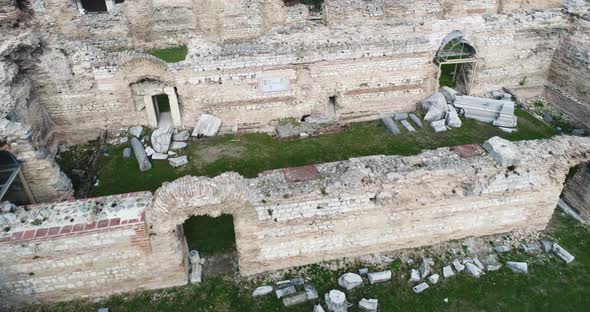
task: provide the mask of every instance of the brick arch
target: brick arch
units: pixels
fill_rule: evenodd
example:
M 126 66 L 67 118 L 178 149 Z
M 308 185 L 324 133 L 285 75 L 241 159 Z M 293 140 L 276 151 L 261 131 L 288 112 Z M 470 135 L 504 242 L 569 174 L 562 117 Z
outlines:
M 205 215 L 213 217 L 217 217 L 223 214 L 229 214 L 234 215 L 241 209 L 247 206 L 248 202 L 249 189 L 245 179 L 241 175 L 232 172 L 225 173 L 214 178 L 186 176 L 169 183 L 166 183 L 156 191 L 152 207 L 149 216 L 151 223 L 156 226 L 171 229 L 182 223 L 191 216 L 200 215 Z
M 166 63 L 153 57 L 143 56 L 139 56 L 125 61 L 120 67 L 119 74 L 126 81 L 130 84 L 133 84 L 146 79 L 159 80 L 169 84 L 174 84 L 174 81 L 168 72 Z

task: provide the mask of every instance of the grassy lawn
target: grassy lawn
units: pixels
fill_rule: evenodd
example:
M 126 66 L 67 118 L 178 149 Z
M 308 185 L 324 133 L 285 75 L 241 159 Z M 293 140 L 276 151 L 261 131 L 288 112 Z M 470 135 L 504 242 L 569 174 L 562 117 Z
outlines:
M 176 63 L 185 60 L 188 52 L 188 49 L 186 45 L 175 47 L 170 48 L 157 49 L 146 51 L 146 53 L 150 54 L 165 61 L 169 63 Z
M 407 133 L 397 136 L 390 135 L 380 121 L 367 122 L 353 124 L 349 131 L 301 140 L 285 141 L 278 141 L 266 134 L 255 133 L 251 134 L 225 135 L 212 138 L 192 141 L 180 154 L 188 155 L 190 164 L 177 170 L 169 166 L 167 161 L 152 161 L 153 168 L 146 172 L 140 173 L 134 157 L 126 159 L 122 157 L 122 151 L 127 145 L 109 146 L 109 156 L 101 158 L 99 173 L 100 186 L 93 188 L 93 195 L 98 196 L 138 191 L 155 190 L 165 181 L 172 181 L 185 175 L 212 177 L 228 171 L 235 171 L 247 177 L 255 177 L 261 172 L 265 170 L 344 160 L 354 157 L 373 155 L 414 155 L 426 150 L 457 145 L 481 143 L 494 136 L 499 136 L 512 140 L 523 140 L 548 138 L 555 134 L 553 130 L 524 111 L 516 111 L 519 118 L 519 131 L 510 135 L 488 124 L 472 120 L 463 120 L 463 127 L 442 133 L 434 133 L 429 126 L 413 134 Z
M 419 295 L 413 294 L 407 281 L 409 268 L 398 259 L 386 267 L 393 271 L 393 280 L 387 283 L 374 285 L 365 284 L 347 293 L 347 300 L 355 305 L 348 311 L 358 311 L 356 305 L 362 297 L 379 299 L 380 311 L 586 311 L 590 301 L 590 227 L 582 225 L 570 218 L 557 213 L 547 231 L 546 236 L 558 242 L 572 253 L 577 258 L 568 266 L 555 257 L 526 255 L 520 251 L 513 251 L 500 257 L 501 262 L 525 260 L 529 262 L 529 275 L 522 275 L 514 273 L 504 266 L 498 272 L 489 272 L 478 280 L 464 273 L 440 282 Z M 99 304 L 81 301 L 48 306 L 41 309 L 32 308 L 28 311 L 96 311 L 98 307 L 108 307 L 116 311 L 312 311 L 312 303 L 306 303 L 286 309 L 273 294 L 257 300 L 250 297 L 252 289 L 266 281 L 250 282 L 238 281 L 228 276 L 205 279 L 203 284 L 163 290 L 149 291 L 112 297 Z M 286 277 L 296 276 L 300 270 L 306 272 L 305 277 L 315 283 L 321 298 L 328 290 L 337 288 L 337 278 L 344 272 L 358 269 L 357 266 L 331 271 L 317 265 L 310 265 L 303 270 L 294 268 Z M 436 267 L 438 271 L 442 262 L 438 261 Z M 443 302 L 446 297 L 449 303 Z

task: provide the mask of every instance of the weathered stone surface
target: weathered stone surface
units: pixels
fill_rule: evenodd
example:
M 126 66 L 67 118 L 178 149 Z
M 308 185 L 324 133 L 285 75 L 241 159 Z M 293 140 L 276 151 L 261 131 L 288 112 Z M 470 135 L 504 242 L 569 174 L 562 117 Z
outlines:
M 131 127 L 128 129 L 128 133 L 133 136 L 139 139 L 142 135 L 144 130 L 142 126 L 133 126 L 135 127 Z
M 453 271 L 451 266 L 447 266 L 443 267 L 443 276 L 444 278 L 448 278 L 453 276 L 455 275 L 454 271 Z
M 211 137 L 215 136 L 218 132 L 222 124 L 222 120 L 212 115 L 208 114 L 203 114 L 199 119 L 192 133 L 192 137 L 200 137 L 202 136 Z
M 470 275 L 471 275 L 477 278 L 478 278 L 485 273 L 478 267 L 478 266 L 473 263 L 469 262 L 470 263 L 466 263 L 465 266 Z
M 437 284 L 440 278 L 440 275 L 438 274 L 434 274 L 430 276 L 429 275 L 428 280 L 432 285 Z
M 433 260 L 428 258 L 424 258 L 421 263 L 419 269 L 420 275 L 420 279 L 424 279 L 425 278 L 430 274 L 431 270 L 431 266 L 435 264 L 434 263 Z
M 190 132 L 186 130 L 185 131 L 181 131 L 173 134 L 173 141 L 187 141 L 190 137 Z
M 148 145 L 145 149 L 146 155 L 149 157 L 156 153 L 156 151 L 152 148 L 149 146 Z
M 181 156 L 179 157 L 173 158 L 169 158 L 168 160 L 170 165 L 173 167 L 180 167 L 185 165 L 188 164 L 188 160 L 187 156 Z
M 444 86 L 440 88 L 440 92 L 445 98 L 448 104 L 452 104 L 455 100 L 455 99 L 458 94 L 459 93 L 455 90 L 447 86 Z
M 485 268 L 485 267 L 481 261 L 477 258 L 477 257 L 473 259 L 473 263 L 481 270 L 484 270 Z
M 350 290 L 361 285 L 362 283 L 362 279 L 360 275 L 353 273 L 345 273 L 338 279 L 338 283 L 339 285 L 347 290 Z
M 170 147 L 171 150 L 176 150 L 183 149 L 189 145 L 185 142 L 175 142 L 177 141 L 171 143 Z
M 169 155 L 167 154 L 157 153 L 155 153 L 151 155 L 153 161 L 154 160 L 164 160 L 168 159 Z
M 539 254 L 541 253 L 541 249 L 537 243 L 530 243 L 528 244 L 522 244 L 523 249 L 526 253 L 531 254 Z
M 401 113 L 396 113 L 393 115 L 393 119 L 397 121 L 404 120 L 408 119 L 408 113 L 403 112 Z
M 429 111 L 432 107 L 437 107 L 439 111 L 444 112 L 448 111 L 447 105 L 447 101 L 445 97 L 442 93 L 438 92 L 437 92 L 422 101 L 422 107 L 425 111 Z M 431 120 L 430 120 L 424 119 L 428 121 L 433 121 Z M 437 119 L 441 119 L 443 117 L 441 117 Z
M 273 287 L 268 285 L 264 285 L 266 286 L 262 286 L 258 287 L 253 291 L 252 296 L 253 297 L 257 297 L 266 295 L 273 292 Z
M 414 127 L 406 120 L 401 120 L 400 122 L 404 128 L 405 128 L 410 132 L 414 132 L 416 131 Z
M 465 267 L 458 259 L 454 259 L 452 262 L 453 266 L 457 272 L 460 272 L 464 270 L 465 268 Z
M 414 293 L 418 294 L 423 292 L 424 291 L 429 288 L 429 285 L 425 282 L 424 282 L 420 284 L 415 286 L 412 288 L 414 292 Z
M 444 119 L 440 119 L 442 120 L 432 121 L 430 124 L 431 127 L 436 133 L 443 132 L 447 131 L 446 122 Z
M 360 300 L 358 306 L 361 311 L 373 312 L 377 312 L 378 310 L 378 300 L 376 299 L 366 299 L 364 298 Z
M 202 266 L 201 264 L 197 262 L 198 263 L 191 263 L 191 267 L 190 282 L 193 284 L 200 284 L 202 281 Z
M 494 137 L 484 142 L 483 147 L 501 166 L 506 167 L 513 166 L 517 166 L 521 163 L 522 155 L 517 146 L 513 143 L 507 140 L 503 139 L 499 137 Z
M 155 151 L 159 153 L 167 153 L 172 140 L 173 128 L 169 128 L 165 127 L 166 128 L 159 128 L 154 131 L 151 136 L 151 140 L 152 146 Z
M 328 311 L 333 312 L 347 312 L 348 308 L 348 305 L 346 301 L 346 297 L 344 293 L 338 290 L 330 290 L 329 292 L 325 294 L 325 302 L 328 308 Z
M 517 118 L 514 115 L 514 103 L 510 101 L 468 96 L 457 96 L 455 101 L 454 106 L 465 111 L 465 118 L 475 119 L 480 121 L 494 123 L 494 125 L 501 127 L 516 127 Z
M 288 307 L 306 302 L 308 300 L 307 296 L 305 292 L 298 292 L 290 296 L 286 297 L 283 298 L 283 304 Z
M 319 304 L 318 304 L 314 306 L 314 308 L 313 312 L 325 312 L 325 311 L 321 305 Z
M 495 245 L 494 250 L 499 253 L 503 253 L 511 251 L 513 249 L 510 246 L 502 245 L 498 246 L 496 246 Z
M 358 270 L 360 271 L 359 272 L 358 274 L 362 276 L 364 276 L 368 274 L 369 273 L 369 269 L 367 268 L 362 268 Z
M 576 258 L 572 255 L 562 247 L 556 243 L 554 243 L 552 249 L 553 253 L 563 260 L 565 262 L 568 264 L 572 262 L 572 261 Z
M 422 122 L 419 117 L 415 114 L 410 112 L 409 117 L 415 125 L 419 128 L 423 128 L 423 126 Z
M 319 298 L 319 296 L 316 288 L 314 284 L 310 283 L 305 283 L 304 286 L 304 290 L 307 296 L 307 299 L 310 300 L 314 300 Z
M 542 248 L 545 253 L 549 253 L 552 252 L 553 248 L 553 242 L 548 240 L 541 240 L 541 244 Z
M 453 105 L 449 105 L 449 109 L 448 113 L 446 117 L 446 124 L 451 127 L 455 128 L 459 128 L 462 126 L 462 122 L 454 106 Z
M 506 263 L 506 266 L 516 273 L 527 274 L 528 274 L 528 264 L 525 262 L 512 262 L 510 261 Z
M 141 143 L 137 138 L 133 137 L 131 140 L 131 144 L 134 154 L 139 166 L 140 171 L 146 171 L 151 169 L 151 164 L 144 149 L 142 144 Z
M 424 117 L 425 122 L 431 122 L 435 121 L 442 120 L 446 117 L 445 116 L 446 111 L 443 111 L 440 107 L 436 106 L 432 106 L 428 111 Z
M 385 126 L 390 133 L 394 135 L 398 135 L 401 134 L 401 130 L 399 128 L 395 123 L 391 117 L 383 117 L 382 120 Z
M 295 287 L 295 286 L 290 285 L 292 286 L 290 286 L 283 288 L 277 288 L 275 291 L 275 293 L 278 299 L 295 294 L 297 291 Z
M 123 158 L 129 158 L 131 156 L 131 152 L 132 152 L 131 148 L 125 148 L 123 151 Z
M 371 284 L 379 283 L 384 282 L 391 280 L 392 272 L 388 270 L 385 271 L 369 273 L 368 274 L 368 278 Z
M 416 269 L 412 269 L 410 273 L 410 282 L 419 282 L 421 280 L 420 276 L 420 272 Z

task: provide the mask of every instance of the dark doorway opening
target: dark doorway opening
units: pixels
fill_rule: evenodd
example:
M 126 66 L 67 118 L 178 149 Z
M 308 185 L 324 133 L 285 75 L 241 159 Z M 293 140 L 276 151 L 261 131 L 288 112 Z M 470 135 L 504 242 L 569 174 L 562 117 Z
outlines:
M 173 122 L 171 113 L 170 102 L 167 94 L 160 94 L 151 97 L 153 102 L 157 120 L 158 120 L 158 127 L 171 126 L 173 125 Z
M 329 98 L 328 109 L 328 113 L 334 115 L 336 115 L 337 109 L 337 97 L 335 96 L 330 96 Z
M 106 0 L 80 0 L 82 4 L 83 9 L 87 11 L 85 12 L 92 13 L 103 13 L 107 12 Z
M 194 216 L 188 219 L 184 222 L 183 227 L 189 250 L 193 249 L 198 250 L 200 254 L 206 255 L 210 255 L 235 251 L 236 245 L 233 216 L 229 215 L 222 215 L 216 218 L 205 216 Z

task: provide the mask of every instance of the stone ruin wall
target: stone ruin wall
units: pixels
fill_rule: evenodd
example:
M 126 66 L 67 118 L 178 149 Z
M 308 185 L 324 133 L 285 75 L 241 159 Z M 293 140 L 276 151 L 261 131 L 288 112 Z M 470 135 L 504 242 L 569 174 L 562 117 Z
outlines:
M 183 285 L 188 282 L 187 248 L 181 224 L 192 215 L 218 216 L 223 213 L 233 214 L 240 273 L 247 275 L 339 258 L 434 244 L 452 239 L 508 232 L 517 228 L 544 229 L 553 214 L 569 167 L 590 160 L 590 138 L 560 137 L 550 140 L 517 142 L 517 149 L 522 155 L 521 164 L 513 168 L 502 167 L 489 154 L 464 159 L 448 147 L 410 157 L 388 156 L 372 156 L 306 167 L 268 171 L 253 179 L 245 179 L 234 173 L 227 173 L 214 178 L 186 177 L 163 185 L 154 195 L 145 192 L 27 207 L 28 211 L 19 208 L 15 222 L 3 224 L 0 239 L 0 302 L 11 305 L 104 296 L 121 292 Z

